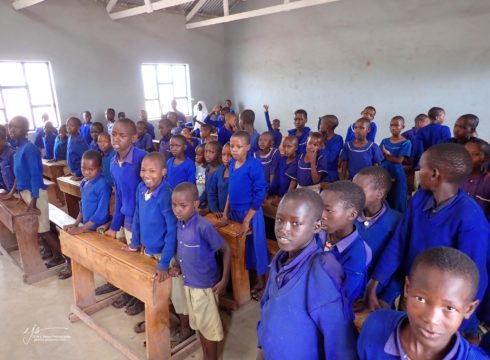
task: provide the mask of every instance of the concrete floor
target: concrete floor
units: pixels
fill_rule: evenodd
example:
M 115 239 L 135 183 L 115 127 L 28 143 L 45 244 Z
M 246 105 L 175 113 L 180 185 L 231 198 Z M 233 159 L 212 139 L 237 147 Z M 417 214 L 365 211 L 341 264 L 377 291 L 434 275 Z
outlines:
M 126 358 L 82 322 L 71 323 L 67 316 L 73 299 L 71 279 L 63 280 L 53 277 L 32 285 L 27 285 L 22 282 L 20 274 L 5 256 L 0 255 L 0 335 L 0 359 L 36 360 L 43 359 L 55 360 L 59 359 L 84 360 L 90 359 L 119 360 Z M 222 359 L 256 359 L 256 325 L 259 318 L 259 305 L 255 303 L 246 309 L 230 315 L 223 312 L 222 316 L 225 328 L 225 340 L 222 346 Z M 96 321 L 109 329 L 143 359 L 145 359 L 144 334 L 135 334 L 132 329 L 136 323 L 144 318 L 142 314 L 131 316 L 126 315 L 123 310 L 108 307 L 93 316 Z M 200 350 L 187 358 L 197 360 L 202 358 Z M 96 285 L 103 283 L 103 279 L 96 279 Z

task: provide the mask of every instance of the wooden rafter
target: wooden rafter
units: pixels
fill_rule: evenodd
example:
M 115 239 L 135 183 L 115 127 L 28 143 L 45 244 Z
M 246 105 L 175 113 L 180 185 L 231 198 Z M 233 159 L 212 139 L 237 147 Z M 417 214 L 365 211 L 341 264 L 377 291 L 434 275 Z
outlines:
M 34 5 L 44 1 L 45 0 L 16 0 L 14 1 L 13 1 L 12 5 L 14 8 L 14 9 L 18 10 Z
M 115 20 L 131 16 L 133 16 L 145 13 L 149 13 L 154 11 L 172 7 L 180 5 L 189 2 L 189 0 L 163 0 L 152 2 L 149 0 L 145 0 L 145 4 L 143 5 L 124 10 L 113 13 L 108 13 L 111 19 Z

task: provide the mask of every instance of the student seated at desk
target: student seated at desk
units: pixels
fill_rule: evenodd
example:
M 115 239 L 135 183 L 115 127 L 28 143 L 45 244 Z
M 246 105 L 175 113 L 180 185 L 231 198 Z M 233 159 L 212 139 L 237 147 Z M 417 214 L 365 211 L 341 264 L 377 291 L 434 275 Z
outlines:
M 392 310 L 379 310 L 369 315 L 362 328 L 357 345 L 358 355 L 361 360 L 430 359 L 479 360 L 490 359 L 481 350 L 471 345 L 458 331 L 463 321 L 474 313 L 479 301 L 475 298 L 479 285 L 479 274 L 477 266 L 467 255 L 455 249 L 447 247 L 433 247 L 423 252 L 416 257 L 405 280 L 404 293 L 406 297 L 406 313 Z
M 74 117 L 70 117 L 67 121 L 67 131 L 69 136 L 67 146 L 67 163 L 70 171 L 73 176 L 72 179 L 77 181 L 82 179 L 81 166 L 81 159 L 84 152 L 88 150 L 88 146 L 86 142 L 80 133 L 80 129 L 81 123 L 80 119 Z
M 279 204 L 276 216 L 275 233 L 280 250 L 272 260 L 270 274 L 264 294 L 261 300 L 261 316 L 257 328 L 259 353 L 256 359 L 274 359 L 289 360 L 306 359 L 310 360 L 331 359 L 357 359 L 355 348 L 356 336 L 352 315 L 342 282 L 344 275 L 341 266 L 332 253 L 323 253 L 314 236 L 321 230 L 323 204 L 319 195 L 309 189 L 296 189 L 286 194 Z
M 224 334 L 218 307 L 218 296 L 225 291 L 228 281 L 231 264 L 231 251 L 228 245 L 210 222 L 198 214 L 197 209 L 199 203 L 197 187 L 192 183 L 185 182 L 178 185 L 172 193 L 172 208 L 178 220 L 177 231 L 177 257 L 176 265 L 170 270 L 173 276 L 182 274 L 185 296 L 187 305 L 189 324 L 192 329 L 197 330 L 204 355 L 204 359 L 217 360 L 218 356 L 218 343 L 224 339 Z M 216 258 L 216 254 L 219 250 L 222 254 L 222 273 L 221 277 Z M 184 338 L 181 333 L 181 341 Z
M 8 193 L 12 188 L 14 184 L 15 180 L 14 171 L 13 173 L 14 165 L 14 160 L 13 160 L 15 152 L 10 146 L 7 141 L 7 131 L 6 126 L 0 125 L 0 193 Z
M 89 150 L 83 154 L 81 168 L 84 177 L 80 184 L 81 201 L 80 202 L 80 211 L 74 224 L 64 226 L 64 229 L 70 234 L 78 234 L 95 230 L 109 221 L 109 211 L 112 188 L 106 181 L 102 173 L 102 157 L 99 151 Z M 65 279 L 71 277 L 71 263 L 68 258 L 66 268 L 61 271 L 57 276 L 61 279 Z
M 94 150 L 100 152 L 100 149 L 98 145 L 98 135 L 104 132 L 104 128 L 101 122 L 94 122 L 91 127 L 90 133 L 91 137 L 91 141 L 89 144 L 89 150 Z
M 9 122 L 9 129 L 12 135 L 15 139 L 18 145 L 17 149 L 13 158 L 13 169 L 15 177 L 15 181 L 9 193 L 0 195 L 0 199 L 11 199 L 16 191 L 18 191 L 22 200 L 27 206 L 27 211 L 38 214 L 38 233 L 47 243 L 51 251 L 53 258 L 45 263 L 48 268 L 62 264 L 64 260 L 61 254 L 61 249 L 59 240 L 50 231 L 49 210 L 46 186 L 43 181 L 43 171 L 40 151 L 34 144 L 28 141 L 27 136 L 29 128 L 29 123 L 28 119 L 22 116 L 16 116 Z

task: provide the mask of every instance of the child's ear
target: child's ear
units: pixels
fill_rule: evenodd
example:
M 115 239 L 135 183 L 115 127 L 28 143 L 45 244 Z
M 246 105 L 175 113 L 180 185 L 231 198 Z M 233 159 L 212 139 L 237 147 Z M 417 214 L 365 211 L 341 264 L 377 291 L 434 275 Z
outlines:
M 407 296 L 410 285 L 409 277 L 407 275 L 405 278 L 404 289 L 404 293 L 405 297 Z
M 314 234 L 318 234 L 321 230 L 321 219 L 320 219 L 314 223 L 314 227 L 313 232 Z
M 348 215 L 348 219 L 352 221 L 356 220 L 358 218 L 359 214 L 357 210 L 353 208 L 352 208 Z
M 167 173 L 167 171 L 166 167 L 162 169 L 162 176 L 165 177 Z
M 138 134 L 136 133 L 132 135 L 131 138 L 132 143 L 136 142 L 138 139 Z
M 197 212 L 199 209 L 200 201 L 198 200 L 197 199 L 194 203 L 194 206 Z
M 465 319 L 469 319 L 476 309 L 480 302 L 478 299 L 469 303 L 467 307 L 465 309 L 464 317 Z
M 440 173 L 439 169 L 435 168 L 432 169 L 431 179 L 433 180 L 437 180 L 439 179 L 441 174 Z

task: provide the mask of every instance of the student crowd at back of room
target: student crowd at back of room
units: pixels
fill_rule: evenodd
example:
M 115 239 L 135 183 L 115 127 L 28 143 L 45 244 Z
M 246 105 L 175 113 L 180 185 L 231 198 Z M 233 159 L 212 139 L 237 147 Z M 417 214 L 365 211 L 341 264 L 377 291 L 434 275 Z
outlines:
M 415 127 L 402 133 L 406 123 L 402 116 L 394 116 L 389 123 L 392 136 L 376 144 L 375 108 L 368 105 L 348 130 L 345 140 L 335 132 L 340 120 L 334 115 L 321 116 L 316 133 L 307 126 L 307 112 L 301 109 L 294 112 L 294 128 L 282 137 L 279 118 L 270 121 L 269 106 L 264 106 L 267 131 L 260 135 L 255 129 L 255 112 L 247 109 L 236 115 L 229 99 L 223 107 L 215 106 L 209 115 L 203 102 L 196 104 L 196 117 L 188 123 L 173 101 L 171 110 L 157 124 L 161 137 L 156 151 L 153 146 L 154 128 L 143 109 L 137 124 L 123 115 L 116 121 L 114 109 L 106 109 L 107 133 L 101 122 L 92 122 L 89 110 L 82 114 L 83 122 L 72 116 L 57 130 L 47 118 L 43 129 L 36 130 L 35 145 L 27 141 L 28 120 L 19 116 L 9 121 L 8 128 L 0 127 L 0 184 L 6 191 L 0 198 L 9 198 L 18 190 L 29 210 L 40 212 L 39 233 L 46 243 L 44 254 L 49 267 L 68 261 L 59 278 L 71 277 L 70 261 L 62 257 L 59 242 L 49 231 L 48 203 L 42 178 L 41 151 L 49 161 L 65 161 L 74 180 L 80 180 L 81 202 L 79 217 L 65 230 L 72 234 L 98 230 L 111 237 L 124 239 L 127 251 L 141 251 L 157 260 L 155 273 L 159 281 L 172 278 L 171 299 L 181 324 L 172 337 L 176 344 L 198 331 L 206 359 L 217 358 L 217 343 L 224 338 L 216 297 L 226 289 L 231 258 L 229 247 L 202 215 L 211 212 L 224 222 L 232 220 L 242 224 L 241 233 L 247 234 L 245 261 L 252 278 L 252 297 L 261 303 L 261 319 L 257 328 L 259 355 L 269 359 L 327 358 L 400 359 L 472 359 L 487 358 L 477 347 L 482 324 L 490 324 L 490 294 L 487 290 L 490 205 L 489 143 L 475 136 L 479 118 L 469 113 L 458 118 L 452 135 L 444 123 L 445 111 L 437 107 L 415 117 Z M 262 205 L 267 196 L 277 207 L 275 233 L 280 251 L 271 260 L 269 256 Z M 131 315 L 144 311 L 144 304 L 125 293 L 113 303 Z M 366 311 L 373 311 L 357 335 L 353 318 Z M 112 293 L 116 288 L 108 283 L 98 288 L 96 294 Z M 109 202 L 113 187 L 115 195 L 114 213 L 109 215 Z M 215 252 L 223 252 L 221 273 L 215 259 Z M 145 331 L 144 321 L 135 325 L 136 332 Z M 287 308 L 298 311 L 284 313 Z

